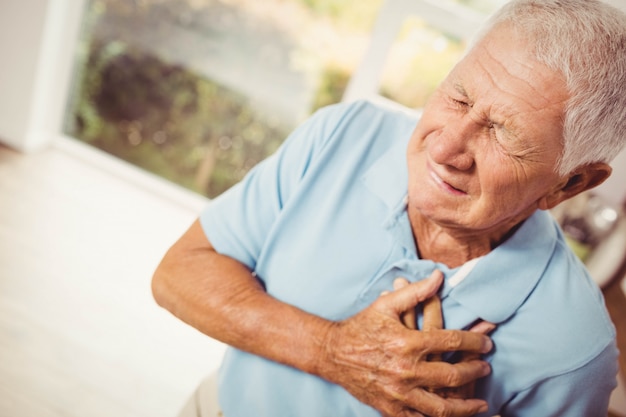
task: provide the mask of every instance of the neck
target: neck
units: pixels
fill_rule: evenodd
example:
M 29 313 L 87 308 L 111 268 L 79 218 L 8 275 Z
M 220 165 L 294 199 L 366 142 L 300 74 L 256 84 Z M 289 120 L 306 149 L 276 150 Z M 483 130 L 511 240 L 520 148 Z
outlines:
M 451 268 L 457 267 L 472 259 L 485 255 L 507 239 L 517 229 L 521 223 L 503 232 L 486 232 L 451 228 L 439 225 L 420 215 L 411 217 L 411 223 L 418 253 L 421 259 L 427 259 L 444 264 Z

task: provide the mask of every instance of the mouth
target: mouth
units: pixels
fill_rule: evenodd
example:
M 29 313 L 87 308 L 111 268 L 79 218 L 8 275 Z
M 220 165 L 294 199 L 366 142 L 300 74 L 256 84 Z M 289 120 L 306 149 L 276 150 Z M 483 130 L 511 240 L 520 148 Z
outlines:
M 445 181 L 429 166 L 428 172 L 430 176 L 439 187 L 451 194 L 459 196 L 464 196 L 468 193 L 461 189 L 455 187 Z

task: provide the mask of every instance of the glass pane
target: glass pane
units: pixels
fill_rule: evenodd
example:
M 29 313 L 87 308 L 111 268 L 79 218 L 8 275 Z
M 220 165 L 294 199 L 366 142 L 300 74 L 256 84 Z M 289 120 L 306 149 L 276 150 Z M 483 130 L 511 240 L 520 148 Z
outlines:
M 171 0 L 92 0 L 88 4 L 76 71 L 76 81 L 66 118 L 65 131 L 78 139 L 209 197 L 216 196 L 236 182 L 254 165 L 275 150 L 293 127 L 318 107 L 339 101 L 350 75 L 367 47 L 370 30 L 382 0 Z
M 459 40 L 448 36 L 428 26 L 422 18 L 415 16 L 406 19 L 399 33 L 390 50 L 383 74 L 380 87 L 380 94 L 411 108 L 419 108 L 423 106 L 428 98 L 462 54 L 465 45 Z
M 389 52 L 381 80 L 379 94 L 411 108 L 422 108 L 428 98 L 459 59 L 467 46 L 465 41 L 454 37 L 428 24 L 428 16 L 409 16 L 405 20 Z M 454 0 L 458 3 L 488 15 L 508 0 Z
M 474 9 L 488 14 L 494 11 L 499 7 L 503 5 L 509 1 L 507 0 L 453 0 L 457 3 L 459 3 Z

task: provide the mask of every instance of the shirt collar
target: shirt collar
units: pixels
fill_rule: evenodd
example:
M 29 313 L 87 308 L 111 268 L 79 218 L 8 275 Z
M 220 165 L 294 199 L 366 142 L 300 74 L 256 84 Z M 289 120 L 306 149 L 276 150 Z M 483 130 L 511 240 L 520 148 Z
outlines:
M 537 211 L 526 220 L 513 236 L 481 259 L 465 279 L 450 291 L 449 296 L 483 319 L 495 323 L 500 323 L 510 318 L 522 304 L 536 286 L 552 257 L 558 238 L 557 226 L 549 213 L 544 211 Z

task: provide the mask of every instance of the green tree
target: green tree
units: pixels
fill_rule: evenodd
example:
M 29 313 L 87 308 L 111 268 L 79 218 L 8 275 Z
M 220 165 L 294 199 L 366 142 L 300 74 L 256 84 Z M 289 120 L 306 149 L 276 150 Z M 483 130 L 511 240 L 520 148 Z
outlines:
M 286 134 L 279 126 L 270 126 L 254 113 L 241 96 L 183 67 L 166 63 L 156 57 L 131 48 L 121 42 L 102 44 L 94 41 L 80 88 L 80 99 L 74 112 L 73 135 L 105 151 L 191 189 L 212 197 L 219 194 L 239 180 L 249 168 L 275 150 Z

